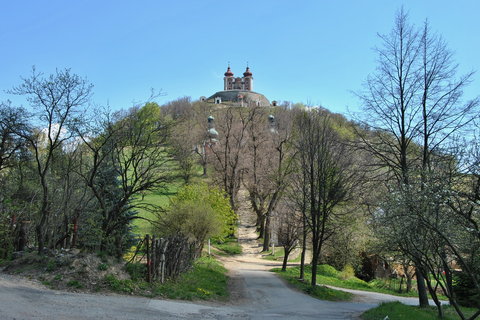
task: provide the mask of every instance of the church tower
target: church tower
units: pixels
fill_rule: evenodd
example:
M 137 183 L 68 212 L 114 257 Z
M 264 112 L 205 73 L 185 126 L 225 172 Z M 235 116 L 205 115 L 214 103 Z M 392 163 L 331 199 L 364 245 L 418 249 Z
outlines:
M 234 80 L 234 75 L 230 68 L 230 66 L 229 64 L 226 73 L 225 71 L 224 78 L 224 91 L 231 90 L 233 90 Z
M 244 90 L 249 91 L 253 91 L 253 75 L 250 70 L 248 66 L 247 66 L 246 70 L 243 74 L 244 78 L 243 79 L 243 84 Z

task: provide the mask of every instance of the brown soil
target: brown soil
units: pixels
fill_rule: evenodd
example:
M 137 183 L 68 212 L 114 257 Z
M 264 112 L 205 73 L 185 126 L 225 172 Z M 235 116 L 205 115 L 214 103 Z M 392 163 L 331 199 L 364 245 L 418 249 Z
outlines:
M 10 262 L 3 270 L 6 273 L 13 275 L 18 275 L 45 285 L 50 288 L 77 292 L 78 291 L 98 292 L 106 289 L 104 279 L 107 274 L 112 274 L 118 279 L 126 279 L 130 277 L 123 269 L 124 263 L 115 260 L 111 258 L 101 258 L 94 254 L 86 254 L 73 250 L 71 251 L 62 251 L 43 256 L 40 256 L 33 252 L 27 253 L 23 256 Z

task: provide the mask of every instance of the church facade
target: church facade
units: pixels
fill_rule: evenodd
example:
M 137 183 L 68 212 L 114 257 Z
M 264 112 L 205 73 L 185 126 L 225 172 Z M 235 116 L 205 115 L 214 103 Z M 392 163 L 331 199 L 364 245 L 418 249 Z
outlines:
M 253 75 L 248 66 L 247 66 L 246 70 L 243 74 L 243 77 L 235 77 L 229 66 L 228 66 L 227 70 L 224 75 L 224 91 L 231 90 L 253 91 Z

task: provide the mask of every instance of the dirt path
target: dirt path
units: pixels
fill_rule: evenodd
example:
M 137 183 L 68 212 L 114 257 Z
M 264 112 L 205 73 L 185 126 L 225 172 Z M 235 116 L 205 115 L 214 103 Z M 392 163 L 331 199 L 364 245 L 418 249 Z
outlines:
M 232 299 L 249 317 L 261 319 L 269 318 L 284 319 L 350 319 L 357 318 L 364 311 L 375 306 L 375 304 L 367 303 L 333 302 L 318 300 L 288 287 L 282 280 L 268 270 L 281 266 L 281 262 L 272 261 L 261 259 L 261 245 L 257 240 L 257 235 L 255 231 L 255 217 L 248 205 L 245 192 L 241 190 L 239 196 L 239 242 L 242 246 L 244 252 L 240 255 L 221 259 L 230 272 Z

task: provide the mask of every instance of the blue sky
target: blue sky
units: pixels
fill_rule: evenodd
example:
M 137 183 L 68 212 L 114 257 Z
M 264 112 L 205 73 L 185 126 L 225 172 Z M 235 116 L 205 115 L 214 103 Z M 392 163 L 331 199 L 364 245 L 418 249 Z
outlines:
M 115 109 L 130 107 L 134 102 L 147 99 L 151 88 L 162 91 L 165 95 L 156 100 L 161 103 L 183 96 L 191 96 L 194 100 L 223 89 L 223 75 L 229 60 L 233 71 L 237 76 L 244 72 L 247 60 L 253 73 L 255 91 L 265 94 L 271 100 L 301 102 L 323 106 L 335 112 L 346 113 L 348 109 L 355 111 L 360 103 L 351 92 L 360 89 L 362 83 L 375 68 L 376 56 L 372 49 L 381 43 L 376 33 L 387 33 L 392 28 L 395 13 L 402 4 L 410 13 L 411 22 L 419 25 L 428 17 L 433 30 L 443 35 L 460 66 L 459 71 L 480 70 L 480 1 L 397 1 L 393 0 L 361 1 L 284 1 L 280 0 L 256 1 L 64 1 L 18 1 L 0 0 L 0 100 L 10 99 L 21 104 L 19 99 L 3 92 L 19 83 L 21 76 L 28 76 L 32 66 L 45 73 L 51 73 L 57 68 L 71 68 L 73 72 L 85 77 L 95 85 L 93 99 L 98 104 L 108 104 Z M 480 94 L 480 72 L 464 95 L 470 99 Z

